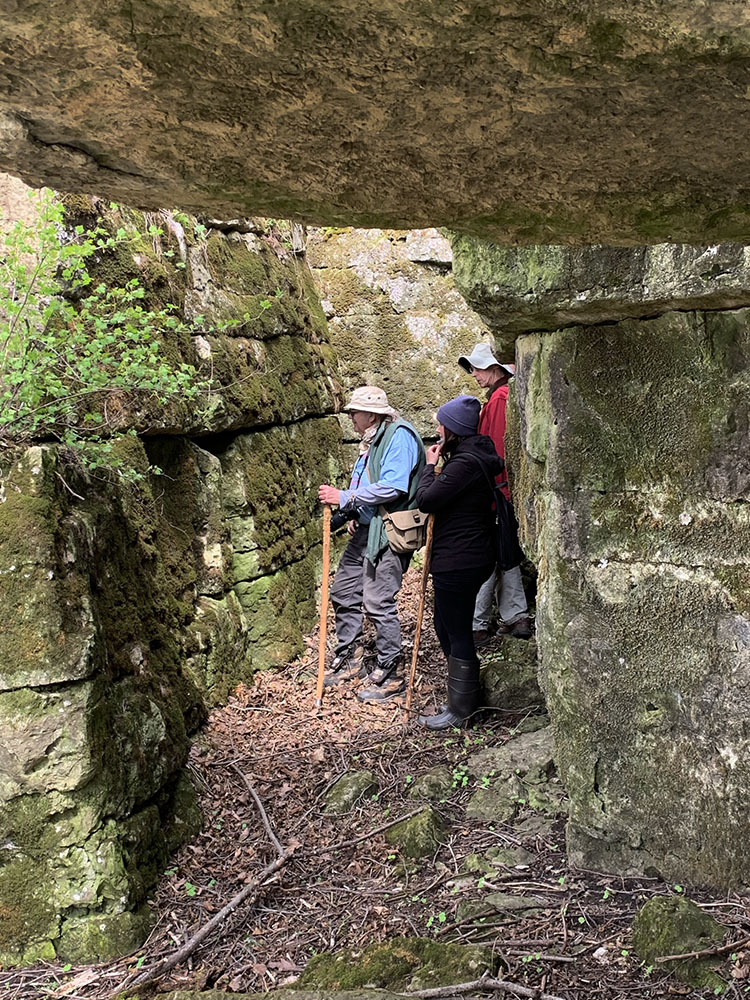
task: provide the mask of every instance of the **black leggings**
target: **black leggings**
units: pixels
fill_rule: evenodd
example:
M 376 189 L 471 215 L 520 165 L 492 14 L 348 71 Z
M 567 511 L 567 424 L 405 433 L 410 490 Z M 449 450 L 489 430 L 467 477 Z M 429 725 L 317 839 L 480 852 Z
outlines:
M 442 573 L 433 573 L 434 603 L 434 626 L 442 649 L 445 655 L 464 660 L 475 660 L 476 656 L 472 627 L 476 597 L 482 585 L 489 577 L 494 567 L 491 563 L 482 567 Z

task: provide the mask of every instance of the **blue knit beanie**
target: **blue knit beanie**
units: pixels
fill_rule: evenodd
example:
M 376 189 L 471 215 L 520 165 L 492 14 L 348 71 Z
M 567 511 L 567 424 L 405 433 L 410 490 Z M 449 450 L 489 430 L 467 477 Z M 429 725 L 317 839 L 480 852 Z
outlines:
M 477 398 L 469 395 L 461 395 L 441 405 L 437 412 L 438 422 L 458 436 L 468 436 L 476 434 L 481 405 Z

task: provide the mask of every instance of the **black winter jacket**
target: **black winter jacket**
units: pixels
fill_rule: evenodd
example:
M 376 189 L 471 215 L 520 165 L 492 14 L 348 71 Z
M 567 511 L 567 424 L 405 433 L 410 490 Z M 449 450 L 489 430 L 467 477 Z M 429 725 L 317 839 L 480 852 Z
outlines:
M 485 435 L 474 435 L 461 440 L 439 475 L 435 476 L 433 466 L 429 465 L 421 471 L 416 497 L 418 507 L 424 512 L 434 514 L 434 529 L 431 564 L 432 571 L 438 573 L 481 567 L 495 563 L 495 549 L 492 536 L 494 521 L 492 491 L 482 467 L 486 468 L 491 481 L 503 470 L 504 462 L 498 455 L 491 439 Z

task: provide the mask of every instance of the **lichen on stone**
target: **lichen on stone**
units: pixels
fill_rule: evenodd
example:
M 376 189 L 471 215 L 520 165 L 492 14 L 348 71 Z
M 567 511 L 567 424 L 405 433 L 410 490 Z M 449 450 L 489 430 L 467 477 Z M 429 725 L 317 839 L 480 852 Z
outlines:
M 672 955 L 688 955 L 717 947 L 724 938 L 724 928 L 708 913 L 684 896 L 654 897 L 648 900 L 636 915 L 633 925 L 633 948 L 644 963 L 653 965 L 656 959 Z M 725 983 L 715 972 L 720 960 L 714 958 L 693 956 L 662 963 L 661 967 L 671 972 L 681 981 L 699 988 L 711 987 L 723 991 Z

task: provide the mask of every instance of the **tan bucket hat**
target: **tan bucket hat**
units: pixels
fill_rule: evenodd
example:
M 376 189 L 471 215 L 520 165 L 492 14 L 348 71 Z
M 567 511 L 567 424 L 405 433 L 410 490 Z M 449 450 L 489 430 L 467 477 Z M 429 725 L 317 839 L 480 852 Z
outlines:
M 390 405 L 384 390 L 375 386 L 363 386 L 355 389 L 349 402 L 342 408 L 346 411 L 359 411 L 394 417 L 398 414 Z

